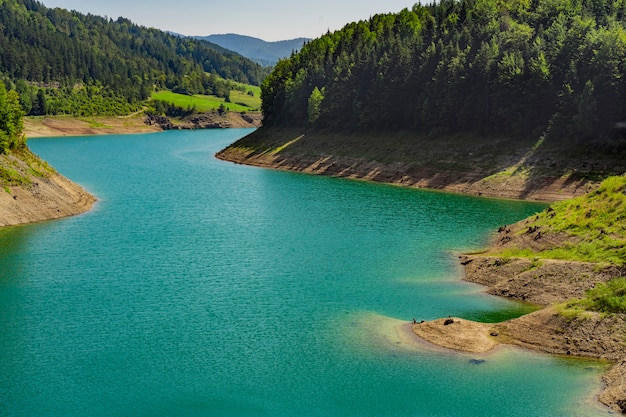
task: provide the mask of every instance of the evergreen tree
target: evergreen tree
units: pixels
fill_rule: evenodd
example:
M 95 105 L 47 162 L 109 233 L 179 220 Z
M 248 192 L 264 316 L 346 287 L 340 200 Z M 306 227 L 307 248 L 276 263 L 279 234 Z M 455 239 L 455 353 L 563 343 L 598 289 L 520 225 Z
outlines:
M 45 93 L 43 89 L 39 89 L 37 93 L 37 96 L 36 105 L 34 109 L 33 115 L 46 115 L 48 112 L 47 99 L 46 101 Z
M 308 121 L 311 125 L 315 123 L 319 116 L 322 102 L 324 97 L 322 92 L 316 86 L 311 93 L 308 102 Z
M 25 146 L 25 138 L 23 132 L 24 129 L 23 120 L 24 113 L 21 107 L 19 96 L 14 90 L 7 92 L 4 83 L 0 82 L 0 153 L 6 153 L 13 149 L 16 149 Z

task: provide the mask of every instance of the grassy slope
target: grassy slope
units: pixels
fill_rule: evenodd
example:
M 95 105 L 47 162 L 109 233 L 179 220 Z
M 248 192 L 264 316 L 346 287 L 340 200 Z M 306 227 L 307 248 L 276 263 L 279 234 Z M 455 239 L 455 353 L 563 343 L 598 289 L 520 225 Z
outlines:
M 0 185 L 4 190 L 10 194 L 8 186 L 22 186 L 31 184 L 35 178 L 45 178 L 56 171 L 51 166 L 34 154 L 26 147 L 25 148 L 12 151 L 10 154 L 0 154 Z
M 623 274 L 623 268 L 626 263 L 626 176 L 616 176 L 605 179 L 598 189 L 580 197 L 555 203 L 540 214 L 512 226 L 515 235 L 509 243 L 489 254 L 502 256 L 506 258 L 532 258 L 535 266 L 541 266 L 542 260 L 551 259 L 596 263 L 598 271 L 611 266 L 621 268 Z M 559 310 L 566 317 L 576 317 L 585 311 L 598 311 L 604 313 L 626 313 L 626 278 L 618 277 L 604 283 L 600 283 L 587 291 L 583 299 L 569 301 L 561 306 Z
M 218 109 L 222 104 L 230 111 L 242 112 L 245 111 L 257 111 L 261 108 L 260 88 L 255 86 L 245 85 L 246 89 L 253 92 L 254 96 L 235 90 L 230 91 L 231 103 L 225 102 L 224 98 L 210 95 L 194 95 L 192 96 L 165 91 L 154 92 L 151 98 L 168 102 L 183 108 L 188 108 L 195 107 L 198 112 L 205 112 Z
M 606 179 L 597 190 L 583 196 L 556 203 L 535 217 L 525 222 L 525 228 L 518 233 L 540 232 L 544 238 L 557 234 L 562 234 L 566 237 L 563 244 L 538 251 L 526 247 L 508 248 L 504 254 L 508 256 L 568 260 L 588 262 L 605 263 L 621 266 L 626 264 L 626 176 L 618 176 Z

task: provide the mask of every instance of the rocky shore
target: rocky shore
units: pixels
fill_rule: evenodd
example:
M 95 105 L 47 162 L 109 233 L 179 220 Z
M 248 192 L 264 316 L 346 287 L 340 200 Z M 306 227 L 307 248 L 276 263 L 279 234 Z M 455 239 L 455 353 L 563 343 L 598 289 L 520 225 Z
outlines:
M 568 314 L 561 309 L 562 303 L 569 300 L 582 298 L 586 290 L 601 282 L 626 275 L 624 268 L 582 262 L 504 258 L 490 253 L 505 245 L 523 245 L 529 238 L 523 234 L 514 233 L 525 226 L 522 222 L 507 228 L 502 228 L 492 246 L 484 253 L 460 256 L 460 261 L 464 268 L 464 280 L 485 285 L 487 293 L 534 304 L 542 309 L 518 318 L 495 324 L 477 323 L 458 318 L 450 318 L 412 324 L 412 330 L 417 336 L 433 344 L 450 349 L 480 353 L 487 352 L 499 345 L 513 345 L 544 353 L 607 360 L 613 364 L 603 378 L 604 385 L 598 400 L 616 412 L 626 414 L 626 319 L 623 314 L 603 314 L 592 312 Z M 558 237 L 552 236 L 550 245 L 562 244 Z
M 246 128 L 257 128 L 261 126 L 262 120 L 262 114 L 259 112 L 239 113 L 233 112 L 221 113 L 217 111 L 193 115 L 180 120 L 172 119 L 165 116 L 151 115 L 146 116 L 145 123 L 150 126 L 155 126 L 162 130 L 176 130 L 199 129 Z
M 31 117 L 25 118 L 25 133 L 28 138 L 43 137 L 74 136 L 112 134 L 127 134 L 159 132 L 166 130 L 174 130 L 224 128 L 258 128 L 262 122 L 262 114 L 258 112 L 239 113 L 233 112 L 221 113 L 215 111 L 188 116 L 181 120 L 155 115 L 145 115 L 141 112 L 126 116 L 96 117 L 49 116 L 43 117 Z

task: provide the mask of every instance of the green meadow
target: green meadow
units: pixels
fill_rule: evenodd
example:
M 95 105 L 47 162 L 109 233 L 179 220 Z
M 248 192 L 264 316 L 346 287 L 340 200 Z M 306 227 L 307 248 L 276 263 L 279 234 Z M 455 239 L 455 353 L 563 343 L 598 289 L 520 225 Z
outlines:
M 169 91 L 164 91 L 152 92 L 151 99 L 164 101 L 185 109 L 194 107 L 197 112 L 205 112 L 219 109 L 222 104 L 227 111 L 241 112 L 248 111 L 260 111 L 261 103 L 261 91 L 259 87 L 241 84 L 245 89 L 244 91 L 236 90 L 231 90 L 229 94 L 230 96 L 230 102 L 226 102 L 225 98 L 212 95 L 201 95 L 203 94 L 189 95 L 176 93 Z

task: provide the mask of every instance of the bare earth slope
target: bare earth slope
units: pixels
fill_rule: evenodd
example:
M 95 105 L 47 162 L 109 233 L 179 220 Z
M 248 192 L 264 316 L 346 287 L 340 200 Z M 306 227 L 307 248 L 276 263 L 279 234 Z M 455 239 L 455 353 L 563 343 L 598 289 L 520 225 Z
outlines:
M 418 138 L 402 133 L 389 135 L 369 134 L 306 133 L 297 130 L 262 128 L 215 154 L 218 158 L 238 163 L 278 169 L 382 182 L 420 188 L 426 188 L 493 197 L 545 201 L 557 201 L 581 195 L 597 187 L 598 183 L 595 179 L 600 175 L 626 173 L 626 161 L 604 153 L 577 155 L 569 155 L 561 149 L 543 143 L 509 139 L 465 137 L 437 138 Z
M 0 226 L 7 226 L 59 218 L 82 213 L 90 209 L 97 199 L 87 192 L 83 188 L 57 173 L 25 149 L 26 158 L 22 158 L 15 155 L 0 155 L 0 173 L 13 175 L 13 185 L 4 185 L 0 192 Z
M 79 118 L 71 116 L 60 116 L 28 117 L 24 119 L 25 129 L 25 135 L 29 138 L 44 137 L 113 134 L 144 133 L 157 132 L 163 130 L 156 126 L 151 126 L 145 123 L 145 118 L 142 113 L 133 115 L 121 117 L 91 117 Z
M 257 128 L 261 125 L 262 115 L 258 112 L 241 113 L 231 112 L 221 114 L 217 112 L 209 112 L 201 114 L 196 114 L 182 120 L 171 119 L 164 116 L 145 116 L 142 111 L 135 114 L 127 116 L 95 117 L 52 116 L 40 117 L 28 117 L 24 119 L 26 136 L 30 138 L 41 137 L 117 134 L 151 133 L 166 130 L 218 128 Z

